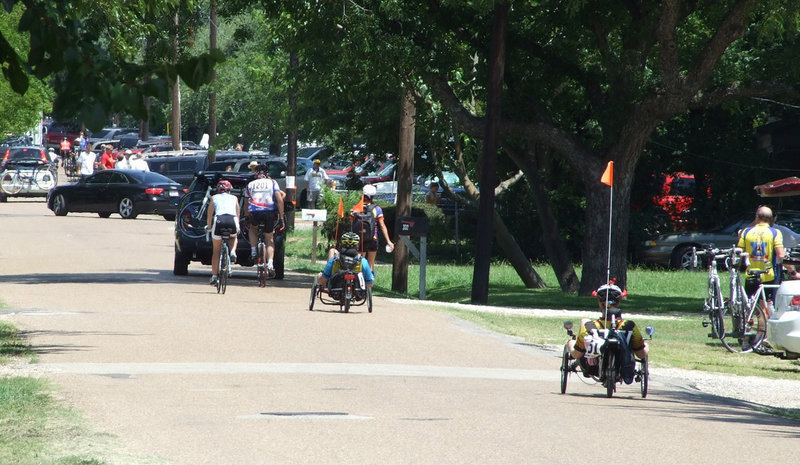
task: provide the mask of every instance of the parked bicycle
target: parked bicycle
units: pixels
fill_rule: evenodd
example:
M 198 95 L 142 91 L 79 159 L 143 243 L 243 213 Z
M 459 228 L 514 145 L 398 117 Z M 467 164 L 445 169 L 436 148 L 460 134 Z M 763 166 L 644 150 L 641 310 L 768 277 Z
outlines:
M 692 264 L 693 268 L 698 268 L 698 258 L 702 258 L 704 264 L 708 269 L 707 293 L 704 302 L 703 308 L 708 316 L 708 320 L 702 320 L 703 327 L 711 327 L 711 332 L 708 336 L 718 340 L 724 333 L 724 318 L 727 313 L 729 305 L 729 300 L 724 298 L 722 294 L 720 279 L 718 272 L 718 261 L 728 259 L 733 249 L 720 249 L 712 246 L 708 246 L 703 250 L 698 251 L 694 246 L 692 252 Z
M 731 327 L 720 339 L 724 347 L 731 352 L 740 353 L 745 353 L 758 350 L 766 338 L 767 332 L 767 321 L 769 317 L 769 308 L 773 303 L 766 298 L 765 290 L 778 288 L 778 285 L 761 283 L 761 275 L 769 272 L 766 270 L 753 270 L 747 271 L 748 278 L 755 280 L 758 286 L 753 295 L 748 296 L 739 275 L 739 266 L 734 266 L 730 269 L 733 288 L 730 299 L 729 311 Z M 744 269 L 744 263 L 740 266 Z
M 19 167 L 13 171 L 7 170 L 0 175 L 0 188 L 6 195 L 11 196 L 17 195 L 24 192 L 39 191 L 48 191 L 56 185 L 56 178 L 51 169 L 49 164 L 38 164 L 29 166 Z

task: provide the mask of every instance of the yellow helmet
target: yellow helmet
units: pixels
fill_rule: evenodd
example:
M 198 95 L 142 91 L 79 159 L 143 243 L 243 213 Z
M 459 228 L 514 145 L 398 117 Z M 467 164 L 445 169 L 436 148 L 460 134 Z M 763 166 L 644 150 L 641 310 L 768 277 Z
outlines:
M 360 239 L 357 233 L 351 232 L 347 232 L 342 235 L 341 240 L 341 244 L 343 248 L 357 248 L 359 244 Z

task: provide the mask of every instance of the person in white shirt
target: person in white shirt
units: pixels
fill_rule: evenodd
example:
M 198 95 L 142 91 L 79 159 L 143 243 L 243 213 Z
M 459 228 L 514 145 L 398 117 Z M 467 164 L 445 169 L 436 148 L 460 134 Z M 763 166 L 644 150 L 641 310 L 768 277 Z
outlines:
M 310 197 L 309 204 L 311 208 L 317 208 L 317 204 L 319 199 L 322 186 L 328 182 L 329 180 L 328 176 L 325 170 L 320 167 L 321 161 L 319 158 L 314 160 L 313 168 L 306 173 L 305 180 L 308 184 L 308 189 Z
M 82 179 L 87 177 L 93 174 L 94 170 L 94 166 L 96 159 L 96 155 L 93 151 L 86 150 L 82 151 L 76 161 L 79 167 L 79 173 Z
M 232 189 L 231 183 L 224 179 L 217 183 L 217 194 L 212 196 L 207 215 L 207 228 L 211 232 L 212 244 L 212 275 L 210 285 L 216 285 L 218 279 L 219 257 L 222 243 L 221 228 L 230 228 L 236 231 L 229 239 L 230 257 L 231 264 L 235 264 L 237 257 L 236 252 L 238 244 L 237 236 L 240 230 L 239 220 L 240 212 L 238 197 L 230 193 Z
M 145 160 L 142 155 L 132 155 L 130 162 L 130 169 L 137 170 L 146 171 L 150 171 L 149 166 Z
M 115 163 L 115 169 L 131 169 L 131 163 L 130 158 L 133 152 L 129 149 L 124 151 L 124 157 Z

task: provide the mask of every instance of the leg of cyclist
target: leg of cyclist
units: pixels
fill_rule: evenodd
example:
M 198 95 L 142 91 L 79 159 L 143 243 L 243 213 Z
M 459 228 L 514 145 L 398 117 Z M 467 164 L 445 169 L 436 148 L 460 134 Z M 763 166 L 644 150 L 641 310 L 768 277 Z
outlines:
M 245 210 L 245 216 L 249 219 L 248 239 L 251 247 L 251 252 L 250 256 L 252 260 L 256 259 L 257 252 L 258 234 L 258 215 L 254 215 L 249 209 Z
M 220 256 L 220 251 L 222 242 L 221 238 L 219 239 L 212 239 L 212 264 L 211 262 L 212 270 L 212 276 L 209 284 L 215 285 L 218 279 L 218 275 Z

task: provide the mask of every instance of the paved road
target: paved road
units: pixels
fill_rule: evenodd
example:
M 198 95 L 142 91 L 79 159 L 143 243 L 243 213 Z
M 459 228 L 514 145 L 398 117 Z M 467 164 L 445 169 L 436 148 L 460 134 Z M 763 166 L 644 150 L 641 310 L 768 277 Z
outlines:
M 56 217 L 39 201 L 13 199 L 0 207 L 0 227 L 4 244 L 0 249 L 0 297 L 10 306 L 4 311 L 28 333 L 46 375 L 61 387 L 65 402 L 82 410 L 95 428 L 113 434 L 127 452 L 176 464 L 571 464 L 588 460 L 587 451 L 622 451 L 635 455 L 633 461 L 654 464 L 696 463 L 715 464 L 754 460 L 770 451 L 800 452 L 798 425 L 754 410 L 741 403 L 704 395 L 653 378 L 649 398 L 640 399 L 637 386 L 621 387 L 616 397 L 608 400 L 600 387 L 585 385 L 573 375 L 567 396 L 558 393 L 558 357 L 477 329 L 437 310 L 376 299 L 373 315 L 359 309 L 351 314 L 306 310 L 310 277 L 288 272 L 286 280 L 259 289 L 252 269 L 238 269 L 226 295 L 217 295 L 208 284 L 209 268 L 192 264 L 189 277 L 172 277 L 172 224 L 156 216 L 127 220 L 84 214 Z M 575 457 L 579 445 L 585 458 Z

